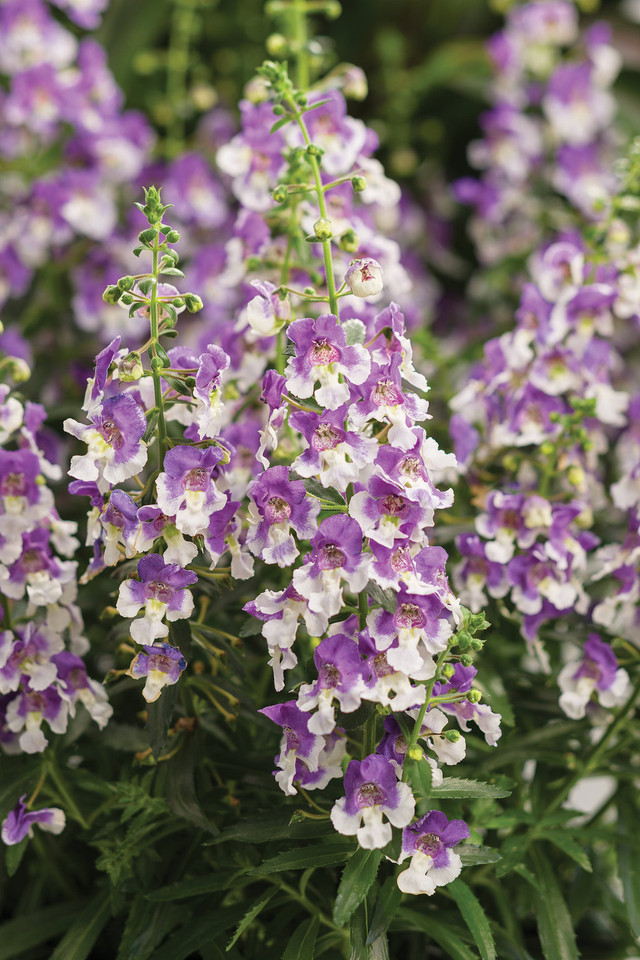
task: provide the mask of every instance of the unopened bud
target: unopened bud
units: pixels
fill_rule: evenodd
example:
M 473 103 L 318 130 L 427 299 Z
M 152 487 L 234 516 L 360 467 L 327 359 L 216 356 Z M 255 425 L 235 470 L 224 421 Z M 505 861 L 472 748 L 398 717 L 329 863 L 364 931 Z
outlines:
M 189 293 L 184 295 L 184 301 L 188 311 L 191 313 L 197 312 L 203 308 L 203 300 L 197 295 Z
M 482 692 L 476 688 L 472 688 L 467 695 L 467 699 L 470 703 L 475 704 L 479 703 L 482 698 Z
M 130 381 L 136 381 L 140 379 L 144 372 L 140 355 L 137 351 L 132 351 L 127 356 L 120 360 L 117 367 L 118 373 L 118 379 L 125 382 Z
M 127 291 L 131 290 L 134 285 L 135 281 L 133 277 L 128 275 L 119 279 L 117 283 L 118 288 L 123 291 Z
M 447 663 L 442 666 L 440 673 L 446 679 L 450 679 L 454 675 L 455 669 L 454 665 L 451 663 Z
M 351 177 L 351 184 L 354 192 L 361 192 L 365 190 L 367 185 L 367 182 L 365 177 L 358 175 Z
M 460 739 L 461 736 L 458 730 L 451 730 L 445 731 L 443 735 L 446 740 L 451 743 L 457 743 Z
M 368 90 L 366 76 L 363 70 L 359 67 L 349 64 L 345 70 L 343 77 L 342 87 L 342 91 L 345 97 L 357 100 L 363 100 L 367 97 Z
M 316 238 L 321 241 L 330 240 L 333 235 L 331 221 L 325 218 L 319 218 L 314 224 L 314 233 Z
M 24 359 L 16 357 L 9 357 L 8 359 L 7 366 L 8 372 L 11 378 L 17 383 L 22 383 L 28 381 L 31 375 L 31 371 L 28 365 Z
M 461 665 L 467 668 L 471 666 L 473 662 L 473 658 L 468 655 L 461 656 L 459 661 Z
M 289 51 L 289 44 L 286 37 L 281 34 L 275 33 L 269 36 L 266 41 L 266 49 L 270 56 L 282 59 L 287 58 Z
M 147 246 L 153 244 L 153 243 L 157 236 L 157 231 L 154 227 L 150 227 L 140 232 L 138 237 L 139 241 Z
M 128 306 L 134 302 L 134 298 L 132 294 L 127 292 L 128 293 L 123 293 L 120 299 L 120 303 Z
M 171 229 L 165 234 L 165 241 L 174 244 L 179 242 L 181 238 L 181 234 L 177 230 Z
M 287 200 L 288 194 L 287 188 L 283 185 L 278 185 L 274 190 L 272 194 L 273 199 L 275 203 L 282 204 Z
M 151 360 L 151 367 L 152 371 L 156 372 L 160 371 L 164 369 L 164 365 L 163 360 L 159 357 L 153 357 Z
M 102 295 L 103 301 L 107 303 L 114 304 L 118 302 L 122 295 L 122 292 L 116 284 L 107 286 Z
M 424 750 L 417 744 L 409 748 L 407 752 L 407 757 L 411 760 L 415 761 L 419 761 L 423 759 L 424 755 Z
M 324 152 L 321 147 L 315 144 L 311 143 L 307 145 L 306 150 L 307 155 L 319 158 L 321 158 Z
M 172 305 L 176 307 L 177 308 L 181 308 L 185 306 L 185 304 L 184 299 L 180 297 L 177 297 L 172 300 Z
M 350 228 L 342 234 L 339 240 L 340 249 L 348 253 L 356 253 L 359 246 L 359 240 L 355 231 Z
M 365 298 L 376 295 L 383 290 L 382 271 L 379 263 L 370 257 L 353 261 L 345 275 L 344 280 L 354 296 Z

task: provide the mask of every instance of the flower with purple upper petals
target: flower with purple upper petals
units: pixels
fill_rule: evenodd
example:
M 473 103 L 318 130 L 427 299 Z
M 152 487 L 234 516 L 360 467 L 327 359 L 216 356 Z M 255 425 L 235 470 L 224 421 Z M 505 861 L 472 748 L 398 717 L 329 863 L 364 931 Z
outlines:
M 594 692 L 601 706 L 609 708 L 622 705 L 631 693 L 631 686 L 628 674 L 624 669 L 618 667 L 616 656 L 610 646 L 601 640 L 597 634 L 591 633 L 584 645 L 582 659 L 568 662 L 558 675 L 558 683 L 562 692 L 559 702 L 561 708 L 571 719 L 580 719 L 584 716 Z
M 107 382 L 110 365 L 117 356 L 120 348 L 121 337 L 117 335 L 96 357 L 94 377 L 88 378 L 84 402 L 82 409 L 89 413 L 94 407 L 102 402 Z M 125 355 L 127 351 L 123 350 L 121 354 Z
M 37 627 L 32 620 L 23 629 L 17 628 L 15 637 L 10 630 L 0 632 L 0 694 L 17 691 L 22 681 L 28 682 L 29 688 L 36 691 L 45 689 L 57 681 L 57 668 L 50 658 L 64 649 L 64 642 L 61 636 L 43 626 Z
M 45 720 L 52 731 L 60 735 L 66 732 L 68 721 L 68 704 L 61 696 L 56 687 L 52 685 L 41 691 L 37 691 L 21 688 L 8 705 L 6 711 L 6 725 L 11 732 L 18 735 L 18 742 L 21 750 L 30 754 L 41 752 L 46 748 L 48 742 L 41 728 L 42 724 Z
M 157 538 L 163 536 L 166 546 L 164 560 L 168 563 L 175 563 L 184 568 L 197 557 L 198 547 L 193 543 L 185 539 L 174 523 L 174 518 L 167 517 L 158 506 L 150 504 L 138 509 L 139 529 L 134 541 L 135 550 L 141 554 L 152 548 Z
M 285 377 L 273 369 L 268 369 L 264 374 L 262 382 L 262 392 L 260 396 L 261 402 L 269 406 L 269 415 L 266 425 L 260 432 L 260 445 L 256 454 L 256 458 L 265 469 L 270 465 L 264 454 L 267 448 L 274 450 L 278 447 L 278 431 L 283 425 L 286 414 L 286 405 L 283 401 L 283 392 L 286 382 Z
M 0 581 L 2 592 L 13 599 L 20 599 L 26 590 L 30 601 L 37 606 L 45 606 L 56 602 L 62 595 L 63 590 L 62 583 L 72 569 L 75 574 L 75 563 L 61 561 L 52 554 L 50 546 L 50 531 L 41 526 L 22 534 L 22 547 L 19 558 L 7 569 L 0 567 Z
M 453 852 L 453 848 L 462 840 L 470 836 L 469 826 L 462 820 L 448 820 L 446 815 L 434 809 L 403 830 L 402 851 L 399 862 L 411 856 L 411 862 L 408 869 L 399 874 L 397 881 L 399 887 L 404 893 L 433 895 L 437 886 L 443 886 L 455 879 L 461 873 L 462 865 L 459 855 Z
M 393 765 L 385 757 L 370 755 L 361 761 L 353 760 L 348 765 L 344 780 L 346 796 L 335 802 L 330 815 L 333 826 L 340 834 L 357 836 L 358 842 L 364 849 L 383 848 L 392 838 L 392 826 L 405 828 L 415 813 L 415 800 L 407 783 L 398 782 Z M 383 813 L 389 822 L 383 822 Z
M 335 728 L 334 699 L 338 701 L 340 709 L 346 713 L 354 712 L 360 705 L 365 689 L 362 674 L 362 662 L 356 642 L 343 633 L 337 633 L 322 641 L 314 651 L 314 661 L 318 674 L 318 679 L 314 684 L 302 684 L 298 693 L 298 707 L 307 713 L 317 707 L 317 711 L 309 718 L 309 732 L 328 735 Z
M 216 437 L 221 430 L 224 405 L 221 398 L 221 374 L 229 367 L 230 358 L 226 352 L 213 344 L 209 344 L 205 353 L 201 354 L 198 359 L 198 368 L 194 390 L 194 396 L 198 402 L 195 413 L 195 419 L 198 429 L 198 440 Z
M 368 377 L 371 366 L 370 356 L 365 348 L 357 344 L 347 346 L 346 335 L 337 318 L 330 313 L 315 319 L 305 318 L 294 321 L 286 331 L 296 348 L 296 356 L 289 359 L 285 372 L 288 390 L 296 397 L 305 398 L 313 396 L 322 407 L 334 410 L 350 400 L 350 384 L 362 384 Z
M 389 652 L 398 648 L 397 639 L 384 651 L 379 650 L 366 628 L 359 636 L 359 651 L 365 658 L 362 665 L 363 675 L 367 689 L 362 698 L 390 707 L 395 711 L 402 711 L 423 703 L 426 696 L 426 688 L 424 684 L 413 686 L 407 674 L 391 665 L 388 659 Z
M 378 294 L 383 290 L 382 273 L 380 265 L 377 261 L 371 258 L 365 258 L 352 261 L 344 277 L 344 281 L 354 295 L 361 298 L 367 298 Z
M 379 649 L 387 651 L 387 658 L 390 664 L 415 679 L 428 679 L 434 675 L 435 667 L 432 655 L 440 652 L 446 648 L 452 629 L 447 610 L 435 593 L 424 595 L 408 593 L 402 585 L 398 593 L 398 604 L 395 614 L 380 608 L 373 610 L 368 619 L 369 630 Z M 398 648 L 389 649 L 397 637 Z
M 164 470 L 158 477 L 156 483 L 158 504 L 167 516 L 175 516 L 175 524 L 182 533 L 191 536 L 207 532 L 210 515 L 223 508 L 227 501 L 226 496 L 218 490 L 212 477 L 213 471 L 224 457 L 223 451 L 218 447 L 209 447 L 203 450 L 192 446 L 180 445 L 168 450 L 164 460 Z
M 362 554 L 362 532 L 358 523 L 349 516 L 333 515 L 322 521 L 315 536 L 311 541 L 312 552 L 305 559 L 305 564 L 293 573 L 293 583 L 297 592 L 308 600 L 310 610 L 328 618 L 340 612 L 343 602 L 341 582 L 344 578 L 348 583 L 350 592 L 357 594 L 365 588 L 369 578 L 370 556 Z
M 325 410 L 319 415 L 313 412 L 296 411 L 289 416 L 289 424 L 300 433 L 309 446 L 292 463 L 292 468 L 302 477 L 317 477 L 324 487 L 333 487 L 341 492 L 345 492 L 349 483 L 361 481 L 363 469 L 373 462 L 378 448 L 377 441 L 345 427 L 346 407 L 340 407 L 335 410 Z
M 186 662 L 179 650 L 166 642 L 149 645 L 143 645 L 144 652 L 137 653 L 125 674 L 136 680 L 146 677 L 146 682 L 142 692 L 145 700 L 150 703 L 156 702 L 165 686 L 175 684 L 186 667 Z
M 106 565 L 115 565 L 123 556 L 118 548 L 120 543 L 124 546 L 126 557 L 133 557 L 137 551 L 135 541 L 139 528 L 138 507 L 128 494 L 119 489 L 114 489 L 111 494 L 109 500 L 102 513 L 100 518 L 104 534 L 104 561 Z
M 400 353 L 394 353 L 389 363 L 384 365 L 373 363 L 368 377 L 358 381 L 360 385 L 358 392 L 362 398 L 360 402 L 351 406 L 350 413 L 355 425 L 361 429 L 371 420 L 390 423 L 390 427 L 388 435 L 390 444 L 405 452 L 412 449 L 416 442 L 416 437 L 411 429 L 414 423 L 428 418 L 428 402 L 419 398 L 414 394 L 403 392 L 401 369 L 403 359 Z
M 424 528 L 433 525 L 434 509 L 430 504 L 425 504 L 409 499 L 405 494 L 405 489 L 383 477 L 375 474 L 370 479 L 366 489 L 360 490 L 352 496 L 349 502 L 349 515 L 357 520 L 364 535 L 385 547 L 393 548 L 399 539 L 409 542 L 422 542 Z
M 146 644 L 167 636 L 169 631 L 168 625 L 162 622 L 165 617 L 170 622 L 189 617 L 193 609 L 193 597 L 187 587 L 197 582 L 197 575 L 193 572 L 182 569 L 178 564 L 166 564 L 160 555 L 152 554 L 142 558 L 138 564 L 138 573 L 141 580 L 128 579 L 121 583 L 116 607 L 119 613 L 125 618 L 134 617 L 144 607 L 144 617 L 134 620 L 131 626 L 131 636 L 137 643 Z
M 299 481 L 288 481 L 289 469 L 285 466 L 269 467 L 249 485 L 248 492 L 251 498 L 250 511 L 251 524 L 247 538 L 247 545 L 254 555 L 260 556 L 268 563 L 276 563 L 281 567 L 290 566 L 299 553 L 292 535 L 291 529 L 302 539 L 310 539 L 317 531 L 316 517 L 320 511 L 320 501 L 308 496 L 303 483 Z
M 319 769 L 319 758 L 325 746 L 325 738 L 310 732 L 308 724 L 309 718 L 293 700 L 285 703 L 266 707 L 258 711 L 283 728 L 280 753 L 276 760 L 279 770 L 275 775 L 276 781 L 285 794 L 290 796 L 298 793 L 293 784 L 297 777 L 299 760 L 303 760 L 307 769 L 313 773 Z
M 147 447 L 142 439 L 147 425 L 145 413 L 141 405 L 129 394 L 121 394 L 108 399 L 91 411 L 89 415 L 93 425 L 84 425 L 72 419 L 65 420 L 63 424 L 65 431 L 88 444 L 87 454 L 71 457 L 70 475 L 81 480 L 96 482 L 103 493 L 112 485 L 120 483 L 138 474 L 147 462 Z
M 76 703 L 81 702 L 101 730 L 105 727 L 113 713 L 113 709 L 109 703 L 106 691 L 103 685 L 98 683 L 87 676 L 85 664 L 80 657 L 64 649 L 51 658 L 57 672 L 57 687 L 62 697 L 69 703 L 71 717 L 75 716 Z
M 250 341 L 275 336 L 291 318 L 291 305 L 287 298 L 282 299 L 277 291 L 279 288 L 269 281 L 252 280 L 251 285 L 258 290 L 259 294 L 252 299 L 241 312 L 236 327 L 236 331 L 245 331 L 248 324 L 250 328 L 248 332 Z
M 26 837 L 33 837 L 33 824 L 38 824 L 42 830 L 55 834 L 60 834 L 66 825 L 65 813 L 60 808 L 42 808 L 36 811 L 28 811 L 25 802 L 26 794 L 24 794 L 2 823 L 1 834 L 2 841 L 7 845 L 14 845 L 19 843 Z

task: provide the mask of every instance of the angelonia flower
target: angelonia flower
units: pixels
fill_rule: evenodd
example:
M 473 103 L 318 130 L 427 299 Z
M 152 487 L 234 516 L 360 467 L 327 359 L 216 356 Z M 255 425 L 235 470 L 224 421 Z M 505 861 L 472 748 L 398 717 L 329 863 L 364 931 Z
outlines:
M 24 803 L 26 794 L 21 797 L 16 805 L 9 813 L 3 822 L 0 833 L 3 842 L 7 845 L 14 845 L 19 843 L 27 837 L 33 837 L 33 827 L 37 824 L 41 830 L 55 834 L 61 833 L 65 826 L 66 820 L 64 812 L 60 809 L 53 807 L 30 811 Z
M 572 0 L 533 0 L 510 7 L 504 28 L 489 38 L 487 49 L 494 73 L 491 109 L 480 117 L 482 138 L 469 144 L 469 162 L 479 173 L 479 178 L 461 178 L 453 187 L 458 200 L 474 208 L 469 228 L 482 264 L 496 264 L 505 259 L 526 255 L 543 241 L 543 226 L 559 229 L 567 224 L 567 212 L 575 218 L 600 219 L 617 182 L 612 170 L 616 141 L 612 126 L 616 105 L 610 89 L 621 67 L 621 56 L 610 43 L 610 27 L 597 22 L 581 33 L 576 8 Z

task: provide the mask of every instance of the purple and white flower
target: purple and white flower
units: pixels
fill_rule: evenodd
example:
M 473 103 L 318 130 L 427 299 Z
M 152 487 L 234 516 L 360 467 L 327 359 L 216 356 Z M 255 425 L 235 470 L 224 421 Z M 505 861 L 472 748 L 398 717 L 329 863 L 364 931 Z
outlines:
M 365 348 L 357 344 L 347 346 L 345 333 L 337 318 L 330 313 L 315 319 L 302 319 L 294 321 L 286 331 L 296 347 L 296 356 L 289 359 L 285 372 L 288 390 L 296 397 L 305 398 L 313 396 L 321 406 L 334 410 L 349 401 L 351 395 L 349 384 L 362 384 L 368 377 L 371 366 L 370 356 Z
M 121 584 L 116 608 L 123 618 L 134 617 L 144 607 L 144 616 L 133 621 L 131 625 L 131 636 L 139 645 L 151 644 L 155 640 L 168 636 L 169 630 L 168 625 L 162 621 L 166 618 L 170 622 L 189 617 L 193 609 L 193 596 L 187 588 L 197 582 L 197 575 L 193 572 L 182 569 L 178 564 L 166 564 L 160 555 L 152 554 L 142 558 L 138 564 L 138 573 L 141 580 L 127 579 Z
M 392 838 L 392 826 L 405 828 L 415 813 L 415 800 L 409 786 L 405 783 L 397 781 L 395 770 L 391 762 L 384 757 L 371 755 L 361 761 L 353 760 L 348 765 L 344 780 L 346 796 L 335 802 L 330 815 L 333 826 L 341 834 L 357 836 L 359 845 L 365 849 L 383 848 Z M 383 815 L 388 819 L 383 823 Z
M 191 536 L 205 533 L 208 527 L 210 515 L 226 506 L 227 497 L 218 490 L 211 474 L 225 456 L 219 447 L 209 447 L 203 450 L 192 446 L 180 445 L 168 450 L 164 460 L 164 470 L 158 477 L 156 483 L 158 505 L 167 516 L 175 517 L 175 525 L 181 533 Z
M 403 830 L 402 851 L 399 862 L 411 856 L 411 862 L 408 869 L 399 874 L 397 881 L 399 887 L 404 893 L 433 895 L 437 886 L 445 885 L 453 880 L 460 874 L 462 867 L 461 858 L 452 850 L 460 841 L 470 836 L 469 826 L 462 820 L 448 820 L 446 815 L 434 809 Z
M 7 845 L 14 845 L 19 843 L 27 837 L 33 837 L 33 827 L 36 823 L 45 831 L 55 834 L 61 833 L 65 826 L 66 820 L 64 812 L 58 808 L 42 808 L 38 810 L 28 811 L 25 802 L 26 794 L 24 794 L 13 809 L 9 812 L 2 824 L 1 833 L 2 841 Z
M 126 672 L 132 679 L 147 678 L 142 692 L 145 700 L 150 703 L 155 702 L 161 694 L 165 686 L 175 684 L 186 667 L 186 662 L 179 650 L 167 643 L 162 642 L 149 645 L 143 645 L 144 652 L 140 652 L 135 656 Z

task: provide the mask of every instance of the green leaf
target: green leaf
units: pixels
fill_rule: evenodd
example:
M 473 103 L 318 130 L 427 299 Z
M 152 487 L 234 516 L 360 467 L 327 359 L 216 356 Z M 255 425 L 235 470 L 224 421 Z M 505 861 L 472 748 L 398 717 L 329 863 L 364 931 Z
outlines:
M 111 914 L 111 903 L 109 891 L 105 890 L 90 902 L 71 926 L 67 933 L 59 943 L 51 956 L 49 960 L 85 960 L 90 956 L 91 952 Z
M 546 960 L 578 960 L 579 955 L 577 951 L 572 921 L 554 870 L 544 854 L 539 844 L 531 844 L 530 855 L 534 871 L 543 892 L 539 894 L 532 890 L 532 896 L 542 950 Z
M 442 923 L 429 916 L 409 908 L 401 908 L 398 915 L 402 919 L 408 921 L 416 928 L 424 932 L 450 955 L 453 960 L 477 960 L 476 956 L 459 936 Z
M 158 700 L 148 704 L 146 729 L 153 755 L 157 761 L 165 745 L 167 733 L 171 720 L 175 703 L 177 698 L 177 683 L 164 688 Z
M 618 869 L 624 892 L 624 901 L 630 926 L 635 937 L 640 937 L 640 857 L 638 852 L 637 833 L 637 825 L 638 817 L 634 794 L 627 791 L 620 790 L 618 800 L 618 828 L 619 840 L 617 849 L 618 857 Z
M 326 502 L 333 503 L 342 507 L 345 507 L 345 497 L 332 487 L 326 487 L 316 479 L 311 478 L 303 480 L 305 489 L 313 496 Z
M 382 855 L 382 850 L 366 850 L 359 847 L 345 866 L 337 893 L 333 914 L 334 922 L 339 926 L 343 926 L 348 920 L 367 894 L 374 881 Z
M 396 876 L 389 876 L 382 886 L 376 902 L 371 924 L 367 938 L 367 945 L 371 944 L 380 936 L 387 931 L 397 911 L 402 898 L 402 894 L 397 884 Z
M 297 814 L 292 815 L 286 810 L 275 816 L 263 812 L 263 816 L 255 819 L 241 821 L 237 824 L 222 831 L 216 838 L 206 841 L 204 845 L 211 845 L 229 840 L 257 844 L 279 839 L 294 839 L 298 840 L 328 837 L 335 841 L 335 833 L 328 818 L 324 820 L 309 819 L 305 817 L 299 819 Z
M 282 955 L 282 960 L 313 960 L 315 952 L 315 946 L 319 929 L 320 922 L 318 917 L 315 916 L 304 921 L 299 925 L 290 939 Z
M 188 926 L 180 929 L 163 945 L 154 953 L 153 960 L 186 960 L 191 954 L 218 937 L 227 930 L 240 921 L 246 912 L 246 906 L 242 903 L 229 907 L 222 907 L 208 913 L 199 920 L 193 921 L 188 918 Z
M 179 269 L 175 267 L 170 267 L 162 267 L 159 271 L 160 274 L 164 275 L 181 277 L 184 278 L 185 274 Z
M 42 768 L 42 762 L 41 758 L 29 760 L 24 755 L 20 757 L 21 763 L 15 768 L 15 776 L 11 777 L 7 768 L 11 769 L 9 760 L 4 756 L 0 755 L 0 778 L 2 785 L 0 789 L 0 820 L 4 819 L 9 812 L 15 807 L 18 800 L 25 793 L 29 794 L 35 786 Z
M 166 374 L 162 374 L 163 380 L 178 393 L 184 396 L 191 397 L 192 393 L 191 389 L 182 381 L 173 376 Z
M 86 900 L 69 903 L 60 903 L 4 923 L 1 928 L 0 947 L 0 960 L 9 960 L 23 953 L 27 950 L 56 936 L 69 927 L 86 906 Z
M 527 833 L 508 837 L 503 844 L 501 849 L 502 861 L 496 869 L 496 876 L 501 877 L 505 875 L 524 861 L 528 849 L 532 839 L 531 834 Z
M 361 903 L 351 916 L 349 930 L 349 939 L 350 949 L 349 960 L 368 960 L 368 950 L 366 944 L 366 916 L 364 906 L 365 905 Z
M 567 834 L 557 830 L 555 831 L 536 831 L 536 837 L 544 838 L 556 846 L 572 859 L 584 870 L 590 873 L 593 872 L 592 864 L 587 854 L 577 841 Z
M 365 589 L 369 597 L 376 603 L 388 612 L 396 613 L 397 605 L 397 597 L 396 592 L 390 589 L 384 590 L 373 580 L 370 579 Z
M 262 630 L 263 622 L 253 617 L 249 617 L 243 624 L 239 630 L 237 636 L 242 639 L 259 635 Z
M 159 419 L 159 413 L 155 411 L 148 420 L 147 425 L 143 437 L 144 443 L 149 442 L 154 435 Z
M 351 855 L 351 846 L 343 843 L 339 845 L 327 842 L 320 844 L 314 844 L 284 852 L 266 860 L 260 865 L 250 871 L 249 876 L 263 876 L 287 870 L 297 870 L 312 867 L 319 867 L 332 866 L 345 861 Z
M 424 756 L 420 761 L 408 761 L 409 765 L 409 778 L 414 795 L 418 800 L 431 796 L 432 785 L 431 769 Z
M 180 907 L 173 909 L 160 904 L 149 903 L 142 894 L 138 894 L 134 900 L 129 912 L 117 955 L 116 960 L 149 960 L 156 948 L 168 931 L 181 917 Z
M 29 838 L 26 837 L 18 843 L 6 847 L 5 856 L 5 863 L 8 876 L 11 877 L 15 874 L 21 862 L 29 842 Z
M 177 815 L 188 821 L 198 828 L 211 833 L 217 833 L 218 829 L 204 814 L 197 799 L 194 780 L 194 772 L 196 756 L 195 747 L 196 734 L 185 732 L 183 739 L 183 743 L 177 754 L 168 761 L 167 791 L 166 798 L 170 809 Z
M 313 110 L 323 106 L 328 103 L 333 102 L 329 99 L 325 99 L 308 105 L 301 111 L 304 115 L 312 110 Z
M 247 884 L 251 882 L 242 871 L 231 874 L 227 871 L 225 873 L 196 878 L 171 884 L 146 894 L 145 899 L 152 902 L 171 902 L 178 900 L 196 897 L 227 889 L 236 885 Z
M 283 116 L 278 120 L 274 123 L 270 129 L 270 134 L 274 133 L 285 125 L 291 122 L 294 118 L 291 116 Z
M 468 886 L 459 878 L 447 885 L 447 889 L 451 893 L 474 940 L 480 953 L 482 960 L 496 960 L 496 952 L 495 945 L 488 919 L 478 899 Z
M 261 898 L 255 902 L 239 923 L 232 937 L 226 947 L 226 951 L 229 951 L 235 944 L 244 931 L 248 928 L 251 923 L 259 914 L 269 902 L 276 893 L 277 889 L 273 889 Z
M 480 845 L 476 846 L 471 844 L 459 846 L 455 849 L 461 859 L 463 866 L 470 866 L 499 862 L 502 858 L 501 854 L 493 848 Z
M 171 362 L 163 346 L 158 342 L 156 342 L 155 347 L 155 352 L 156 356 L 162 360 L 164 367 L 171 367 Z
M 502 798 L 510 796 L 511 791 L 501 787 L 484 782 L 459 778 L 447 777 L 440 786 L 431 788 L 431 797 L 436 798 L 451 798 L 464 799 L 487 798 Z

